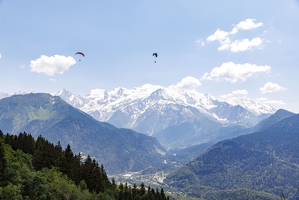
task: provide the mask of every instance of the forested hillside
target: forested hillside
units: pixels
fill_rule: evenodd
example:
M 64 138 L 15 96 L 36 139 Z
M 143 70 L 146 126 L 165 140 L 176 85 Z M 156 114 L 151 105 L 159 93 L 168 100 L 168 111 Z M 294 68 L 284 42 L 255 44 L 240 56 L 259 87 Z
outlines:
M 299 181 L 299 150 L 298 146 L 299 140 L 299 115 L 297 114 L 286 118 L 271 126 L 261 131 L 231 139 L 222 141 L 214 145 L 197 158 L 167 176 L 163 182 L 171 186 L 183 189 L 198 197 L 202 197 L 202 191 L 195 188 L 206 186 L 222 190 L 230 190 L 242 188 L 270 193 L 278 196 L 283 193 L 287 199 L 298 199 L 299 195 L 297 189 Z
M 40 136 L 35 140 L 31 135 L 24 132 L 17 135 L 4 134 L 0 129 L 0 199 L 12 199 L 16 200 L 21 199 L 81 199 L 95 200 L 98 199 L 126 199 L 130 200 L 139 199 L 169 199 L 165 194 L 163 189 L 147 187 L 142 183 L 139 187 L 135 184 L 132 186 L 125 183 L 117 183 L 113 180 L 109 180 L 103 165 L 99 165 L 97 161 L 89 156 L 83 160 L 79 154 L 74 155 L 69 144 L 64 150 L 59 143 L 55 145 L 44 138 Z

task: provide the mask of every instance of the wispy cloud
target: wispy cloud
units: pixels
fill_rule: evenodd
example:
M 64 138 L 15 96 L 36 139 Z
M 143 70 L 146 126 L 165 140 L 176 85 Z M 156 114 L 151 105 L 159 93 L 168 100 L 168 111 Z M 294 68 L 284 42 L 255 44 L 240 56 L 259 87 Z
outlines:
M 0 52 L 0 60 L 2 56 Z
M 269 82 L 267 83 L 262 87 L 260 88 L 260 92 L 263 93 L 271 93 L 281 91 L 283 91 L 287 89 L 281 86 L 276 83 Z
M 247 95 L 248 93 L 248 91 L 246 90 L 236 90 L 231 92 L 233 93 L 231 94 L 236 95 Z
M 258 49 L 262 48 L 263 43 L 263 39 L 256 37 L 252 39 L 248 39 L 246 38 L 244 39 L 231 41 L 231 36 L 235 35 L 241 30 L 249 30 L 257 28 L 263 25 L 261 22 L 257 23 L 255 23 L 255 19 L 247 19 L 243 21 L 242 21 L 233 27 L 233 28 L 230 32 L 224 31 L 217 29 L 214 34 L 209 36 L 206 40 L 209 42 L 214 41 L 218 41 L 220 42 L 220 46 L 218 48 L 219 51 L 225 50 L 229 50 L 232 52 L 241 52 L 254 49 Z
M 203 46 L 205 45 L 204 40 L 200 39 L 198 39 L 195 41 L 198 45 L 199 43 L 202 47 Z
M 52 76 L 59 73 L 59 74 L 63 74 L 66 71 L 73 65 L 77 62 L 76 61 L 73 57 L 69 56 L 68 57 L 60 55 L 56 55 L 48 57 L 49 56 L 41 55 L 41 57 L 35 60 L 30 61 L 30 67 L 32 72 L 43 73 L 47 75 Z
M 270 73 L 271 67 L 266 65 L 264 66 L 260 66 L 253 64 L 246 63 L 244 64 L 236 64 L 232 62 L 226 62 L 228 63 L 224 63 L 219 67 L 214 67 L 210 73 L 206 73 L 202 76 L 201 80 L 210 80 L 223 81 L 227 81 L 233 83 L 235 83 L 239 81 L 244 81 L 250 77 L 251 77 L 256 74 L 265 73 Z
M 264 97 L 262 97 L 255 100 L 262 102 L 263 103 L 279 106 L 287 104 L 286 103 L 280 100 L 270 100 Z

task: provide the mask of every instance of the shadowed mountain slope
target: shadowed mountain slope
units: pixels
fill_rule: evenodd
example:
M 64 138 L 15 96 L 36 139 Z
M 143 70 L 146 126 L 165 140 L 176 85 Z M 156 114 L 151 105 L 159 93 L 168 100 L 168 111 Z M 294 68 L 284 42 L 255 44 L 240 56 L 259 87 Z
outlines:
M 16 95 L 6 98 L 0 99 L 0 129 L 5 133 L 17 134 L 24 131 L 31 134 L 35 137 L 41 135 L 51 142 L 57 143 L 59 140 L 64 148 L 69 143 L 75 153 L 83 152 L 83 155 L 89 155 L 96 158 L 99 162 L 104 165 L 109 174 L 122 173 L 128 171 L 137 171 L 156 164 L 162 163 L 162 158 L 166 151 L 155 138 L 127 129 L 119 129 L 107 123 L 99 122 L 87 114 L 71 106 L 59 97 L 48 94 L 40 93 L 34 94 Z
M 240 136 L 236 138 L 222 141 L 214 145 L 196 159 L 190 162 L 168 176 L 164 182 L 169 185 L 180 188 L 186 188 L 190 186 L 207 186 L 223 190 L 229 189 L 244 188 L 272 193 L 280 196 L 282 190 L 288 199 L 294 199 L 298 197 L 297 189 L 299 177 L 299 150 L 298 146 L 299 140 L 299 115 L 297 114 L 286 118 L 267 128 L 262 131 Z

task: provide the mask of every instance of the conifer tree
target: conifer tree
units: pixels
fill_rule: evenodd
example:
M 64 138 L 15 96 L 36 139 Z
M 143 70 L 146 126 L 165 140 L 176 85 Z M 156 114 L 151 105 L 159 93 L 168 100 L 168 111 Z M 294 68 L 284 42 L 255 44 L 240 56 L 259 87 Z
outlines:
M 166 200 L 167 199 L 164 191 L 162 187 L 161 189 L 161 193 L 160 191 L 161 197 L 162 200 Z
M 120 200 L 124 199 L 124 187 L 123 183 L 120 183 L 118 189 L 119 189 L 118 196 L 118 200 Z
M 143 196 L 146 192 L 145 186 L 144 183 L 141 183 L 139 191 L 140 196 Z
M 64 155 L 63 154 L 62 158 L 63 159 L 62 166 L 60 166 L 60 171 L 65 174 L 69 176 L 67 177 L 72 177 L 71 172 L 72 168 L 73 154 L 73 153 L 69 144 L 68 143 L 66 150 L 65 148 Z
M 135 199 L 137 197 L 138 193 L 137 185 L 135 183 L 133 184 L 132 193 L 133 199 Z
M 84 163 L 83 162 L 82 171 L 82 179 L 85 180 L 87 187 L 90 190 L 88 191 L 93 191 L 94 189 L 92 181 L 93 177 L 93 166 L 91 157 L 88 155 Z
M 24 142 L 25 145 L 26 143 L 24 150 L 25 153 L 29 153 L 29 154 L 33 155 L 35 151 L 35 141 L 34 137 L 30 134 L 26 134 L 25 136 L 26 136 L 23 142 Z
M 158 188 L 156 188 L 156 199 L 161 199 L 161 195 Z
M 12 143 L 11 139 L 12 139 L 10 135 L 7 133 L 4 137 L 4 142 L 7 144 L 11 145 Z
M 155 193 L 153 193 L 151 188 L 152 187 L 148 186 L 147 191 L 147 196 L 146 194 L 147 198 L 146 199 L 153 200 L 157 199 L 155 197 Z
M 98 163 L 94 160 L 96 159 L 93 159 L 92 164 L 92 177 L 91 181 L 93 189 L 91 190 L 93 190 L 97 193 L 105 191 L 104 190 L 104 186 L 101 173 L 100 174 L 100 169 Z
M 109 180 L 108 176 L 105 169 L 104 168 L 103 164 L 101 164 L 100 169 L 101 177 L 105 188 L 113 188 L 110 186 L 112 186 L 110 181 Z
M 63 152 L 62 147 L 60 141 L 58 141 L 57 145 L 54 146 L 54 158 L 56 162 L 56 163 L 55 165 L 60 167 L 61 165 L 60 160 L 61 162 L 60 158 L 61 159 Z
M 7 162 L 5 156 L 5 154 L 2 141 L 0 141 L 0 186 L 5 186 L 7 183 L 8 174 L 7 169 Z
M 71 168 L 72 166 L 71 176 L 70 178 L 74 181 L 76 185 L 78 185 L 82 179 L 81 172 L 81 155 L 79 154 L 77 155 L 75 155 L 72 160 L 72 164 Z
M 0 138 L 4 138 L 4 135 L 1 129 L 0 131 Z
M 35 148 L 35 141 L 33 137 L 32 136 L 32 135 L 25 133 L 27 132 L 22 132 L 24 133 L 20 133 L 15 139 L 16 139 L 15 143 L 16 141 L 16 148 L 21 150 L 32 155 L 34 154 Z
M 55 150 L 54 145 L 46 140 L 41 136 L 39 136 L 36 142 L 35 148 L 36 146 L 35 152 L 33 156 L 33 165 L 36 170 L 39 170 L 45 167 L 50 168 L 53 166 L 55 166 L 55 162 L 54 158 Z
M 115 181 L 114 176 L 111 181 L 111 185 L 113 189 L 116 189 L 117 186 Z

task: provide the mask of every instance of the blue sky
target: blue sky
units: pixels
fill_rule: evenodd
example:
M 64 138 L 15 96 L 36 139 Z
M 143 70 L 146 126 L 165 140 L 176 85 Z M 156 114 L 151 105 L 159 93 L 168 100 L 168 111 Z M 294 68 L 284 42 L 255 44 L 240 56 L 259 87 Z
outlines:
M 94 0 L 85 1 L 73 0 L 53 0 L 49 1 L 31 0 L 26 1 L 8 0 L 0 0 L 0 92 L 12 94 L 19 91 L 55 93 L 63 89 L 84 96 L 94 89 L 105 89 L 109 91 L 117 87 L 132 89 L 149 83 L 166 87 L 179 84 L 196 90 L 203 93 L 208 93 L 220 99 L 248 98 L 270 103 L 277 108 L 283 108 L 293 112 L 299 113 L 299 78 L 298 74 L 299 62 L 299 0 L 239 1 L 235 0 L 217 1 L 179 0 L 124 1 L 116 0 L 112 1 Z M 83 52 L 86 56 L 74 55 L 78 51 Z M 152 56 L 153 52 L 159 53 L 157 59 Z

